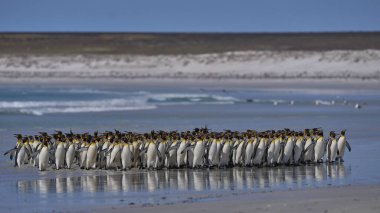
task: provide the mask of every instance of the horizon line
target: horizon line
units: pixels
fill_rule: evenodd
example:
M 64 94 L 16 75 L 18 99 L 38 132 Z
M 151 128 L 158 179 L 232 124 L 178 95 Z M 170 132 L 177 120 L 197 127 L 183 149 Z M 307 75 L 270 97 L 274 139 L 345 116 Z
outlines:
M 380 30 L 366 31 L 359 30 L 357 31 L 272 31 L 274 32 L 268 31 L 257 32 L 243 31 L 230 32 L 228 31 L 6 31 L 4 32 L 0 31 L 0 34 L 345 34 L 352 33 L 356 34 L 367 33 L 380 33 Z

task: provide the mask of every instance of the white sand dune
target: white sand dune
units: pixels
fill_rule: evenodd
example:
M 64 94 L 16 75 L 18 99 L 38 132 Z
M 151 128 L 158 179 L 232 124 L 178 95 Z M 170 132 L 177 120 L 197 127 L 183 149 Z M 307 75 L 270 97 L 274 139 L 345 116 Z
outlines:
M 154 56 L 132 55 L 32 55 L 0 55 L 0 79 L 17 78 L 37 79 L 46 78 L 81 78 L 85 79 L 92 78 L 119 78 L 130 79 L 137 78 L 200 79 L 236 79 L 275 78 L 334 78 L 357 79 L 380 79 L 380 50 L 340 51 L 260 51 L 230 52 L 214 54 L 184 55 L 159 55 Z

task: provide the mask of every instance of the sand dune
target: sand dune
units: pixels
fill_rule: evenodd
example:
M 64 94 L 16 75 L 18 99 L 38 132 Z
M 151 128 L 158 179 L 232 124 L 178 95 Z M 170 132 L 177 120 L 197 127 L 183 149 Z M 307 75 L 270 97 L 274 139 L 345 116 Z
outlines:
M 0 55 L 0 79 L 18 79 L 23 78 L 31 80 L 44 78 L 81 78 L 85 79 L 92 78 L 114 78 L 131 79 L 135 78 L 194 79 L 226 79 L 287 78 L 335 78 L 358 79 L 380 79 L 380 50 L 360 50 L 356 51 L 343 50 L 339 51 L 252 51 L 228 52 L 215 54 L 163 55 L 154 56 L 134 55 Z

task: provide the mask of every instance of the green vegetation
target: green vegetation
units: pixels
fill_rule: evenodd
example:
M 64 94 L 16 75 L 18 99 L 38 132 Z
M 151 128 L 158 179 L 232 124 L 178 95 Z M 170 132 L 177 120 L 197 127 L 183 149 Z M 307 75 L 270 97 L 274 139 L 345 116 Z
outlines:
M 310 51 L 331 50 L 351 50 L 374 49 L 380 49 L 380 32 L 370 32 L 366 33 L 283 33 L 273 34 L 233 33 L 20 33 L 6 33 L 0 34 L 0 54 L 142 54 L 146 55 L 165 54 L 189 54 L 212 53 L 231 51 L 260 50 L 306 50 Z

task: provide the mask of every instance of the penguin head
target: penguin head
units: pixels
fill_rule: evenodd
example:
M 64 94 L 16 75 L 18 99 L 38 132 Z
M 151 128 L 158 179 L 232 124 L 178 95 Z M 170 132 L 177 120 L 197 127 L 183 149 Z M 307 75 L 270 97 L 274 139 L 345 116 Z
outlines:
M 345 136 L 346 130 L 347 129 L 345 129 L 341 131 L 341 135 L 344 136 Z
M 22 135 L 20 134 L 15 134 L 15 137 L 19 140 L 23 139 L 22 138 Z
M 22 143 L 25 143 L 23 144 L 28 143 L 29 139 L 28 137 L 23 137 L 22 139 Z
M 330 137 L 333 138 L 335 138 L 336 135 L 334 131 L 331 131 L 330 133 Z

